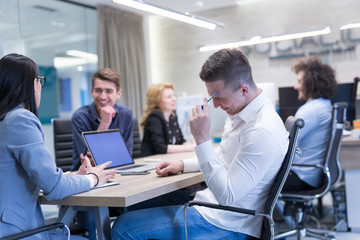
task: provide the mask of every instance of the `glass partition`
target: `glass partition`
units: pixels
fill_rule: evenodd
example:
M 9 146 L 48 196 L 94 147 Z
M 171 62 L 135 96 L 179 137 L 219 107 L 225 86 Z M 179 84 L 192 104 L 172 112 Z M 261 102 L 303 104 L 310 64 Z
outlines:
M 96 41 L 97 29 L 97 16 L 96 9 L 73 4 L 68 2 L 53 0 L 2 0 L 0 7 L 0 57 L 10 53 L 17 53 L 25 55 L 33 59 L 38 65 L 40 69 L 41 75 L 47 75 L 47 83 L 42 93 L 42 101 L 39 110 L 39 117 L 42 123 L 49 123 L 52 118 L 57 117 L 70 118 L 73 112 L 82 105 L 89 103 L 90 99 L 91 76 L 97 69 Z

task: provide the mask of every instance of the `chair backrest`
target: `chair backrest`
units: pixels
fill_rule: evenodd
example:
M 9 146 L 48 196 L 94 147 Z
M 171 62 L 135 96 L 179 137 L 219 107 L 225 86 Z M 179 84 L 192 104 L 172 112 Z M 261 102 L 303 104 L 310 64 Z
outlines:
M 73 151 L 72 128 L 71 120 L 69 119 L 52 119 L 54 138 L 55 159 L 56 165 L 64 171 L 70 171 L 73 161 L 73 156 L 72 158 Z
M 133 152 L 132 157 L 135 158 L 139 158 L 141 154 L 141 141 L 140 136 L 139 127 L 137 119 L 134 118 L 133 121 Z
M 277 200 L 290 170 L 297 148 L 298 131 L 305 125 L 304 119 L 293 117 L 294 116 L 289 116 L 286 121 L 285 124 L 286 129 L 289 133 L 289 144 L 288 149 L 281 167 L 278 173 L 272 186 L 271 191 L 265 205 L 265 214 L 270 215 L 264 218 L 263 229 L 261 239 L 273 239 L 274 234 L 273 212 Z
M 323 181 L 320 187 L 315 189 L 299 190 L 295 192 L 289 191 L 282 193 L 282 198 L 289 198 L 291 199 L 296 198 L 305 199 L 309 201 L 316 198 L 319 198 L 326 194 L 331 188 L 331 187 L 339 181 L 341 177 L 341 167 L 339 157 L 339 152 L 341 145 L 342 136 L 344 125 L 346 117 L 347 102 L 338 102 L 333 104 L 331 127 L 330 135 L 328 140 L 328 144 L 325 156 L 325 160 L 322 167 L 323 171 Z
M 72 166 L 73 160 L 72 153 L 73 155 L 73 149 L 72 128 L 72 124 L 70 119 L 52 119 L 54 136 L 55 159 L 56 165 L 64 171 L 70 171 Z M 138 123 L 137 119 L 133 119 L 133 153 L 132 155 L 134 159 L 140 157 L 141 149 L 141 143 Z
M 331 187 L 339 181 L 341 177 L 341 167 L 339 157 L 339 152 L 341 145 L 342 137 L 344 126 L 346 119 L 346 112 L 348 105 L 346 102 L 337 102 L 333 104 L 331 133 L 328 144 L 325 160 L 325 165 L 324 163 L 325 169 L 329 170 L 329 175 L 326 181 L 327 184 L 322 185 L 328 185 L 327 188 Z

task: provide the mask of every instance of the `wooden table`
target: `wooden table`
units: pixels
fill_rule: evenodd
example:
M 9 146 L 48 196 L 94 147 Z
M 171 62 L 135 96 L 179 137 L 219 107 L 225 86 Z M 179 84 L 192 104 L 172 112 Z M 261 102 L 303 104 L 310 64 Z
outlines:
M 360 169 L 360 139 L 357 139 L 350 136 L 344 136 L 342 140 L 339 156 L 341 162 L 341 166 L 343 170 L 352 169 Z
M 342 144 L 340 150 L 339 156 L 341 163 L 342 168 L 345 173 L 346 204 L 346 208 L 347 218 L 348 227 L 354 232 L 360 232 L 360 207 L 359 203 L 360 195 L 359 187 L 360 179 L 360 139 L 356 139 L 349 136 L 345 136 L 347 137 L 343 137 Z
M 110 239 L 110 224 L 108 207 L 127 207 L 153 198 L 203 181 L 203 175 L 199 172 L 180 174 L 167 177 L 158 177 L 153 169 L 149 175 L 132 175 L 122 176 L 118 173 L 114 180 L 121 184 L 119 185 L 95 189 L 68 197 L 61 200 L 52 201 L 48 201 L 44 198 L 40 197 L 41 204 L 61 205 L 58 221 L 69 225 L 78 210 L 86 210 L 95 212 L 97 230 L 98 232 L 98 239 Z M 135 159 L 136 163 L 144 163 L 144 159 L 178 160 L 188 158 L 195 156 L 195 152 L 185 152 L 187 153 L 166 154 L 150 156 L 145 158 Z M 145 162 L 155 164 L 158 162 Z

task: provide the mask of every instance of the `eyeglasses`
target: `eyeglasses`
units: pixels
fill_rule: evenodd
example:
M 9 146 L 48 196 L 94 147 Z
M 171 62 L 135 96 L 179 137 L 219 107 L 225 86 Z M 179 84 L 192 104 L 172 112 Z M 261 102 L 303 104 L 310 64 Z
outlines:
M 42 88 L 45 86 L 46 82 L 46 76 L 38 76 L 37 78 L 40 82 Z

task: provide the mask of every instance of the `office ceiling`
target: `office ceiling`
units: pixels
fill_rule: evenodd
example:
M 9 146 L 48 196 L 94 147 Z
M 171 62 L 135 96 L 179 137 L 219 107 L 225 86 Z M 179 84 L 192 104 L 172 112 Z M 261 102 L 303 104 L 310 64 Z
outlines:
M 119 5 L 109 0 L 50 0 L 46 1 L 42 0 L 1 0 L 0 13 L 0 51 L 2 50 L 4 54 L 11 52 L 23 52 L 26 48 L 26 54 L 30 54 L 36 58 L 43 59 L 42 55 L 52 53 L 57 56 L 63 55 L 66 50 L 73 48 L 93 53 L 96 53 L 96 35 L 91 33 L 85 34 L 84 29 L 92 29 L 96 24 L 96 16 L 92 12 L 80 7 L 70 7 L 67 3 L 72 2 L 96 8 L 97 5 L 101 4 L 110 6 L 139 14 L 145 16 L 151 16 L 151 14 Z M 263 1 L 267 0 L 150 0 L 155 3 L 173 9 L 201 16 L 201 11 L 232 6 L 237 4 Z M 85 40 L 88 43 L 84 44 Z
M 150 0 L 150 1 L 163 6 L 180 11 L 192 13 L 207 10 L 225 7 L 231 6 L 237 4 L 237 2 L 242 3 L 240 2 L 260 1 L 258 0 Z M 128 7 L 124 7 L 118 4 L 112 2 L 112 0 L 69 0 L 78 3 L 95 7 L 100 4 L 105 5 L 112 6 L 112 7 L 126 10 L 130 11 L 135 12 L 142 15 L 147 15 L 147 13 L 134 10 Z

